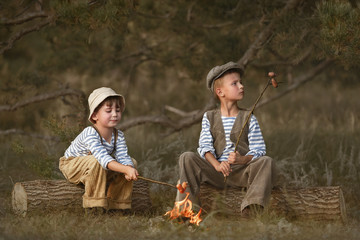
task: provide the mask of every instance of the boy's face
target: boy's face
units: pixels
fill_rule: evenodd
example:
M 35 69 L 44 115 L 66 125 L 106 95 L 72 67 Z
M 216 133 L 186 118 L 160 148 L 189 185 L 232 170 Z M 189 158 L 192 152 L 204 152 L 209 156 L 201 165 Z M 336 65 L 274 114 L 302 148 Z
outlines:
M 99 127 L 106 128 L 112 128 L 116 126 L 119 123 L 121 119 L 121 110 L 117 105 L 115 101 L 111 101 L 109 104 L 105 104 L 99 108 L 97 112 L 93 114 L 92 119 L 97 122 L 94 124 Z
M 235 101 L 242 100 L 244 95 L 244 87 L 242 84 L 241 77 L 240 79 L 240 74 L 236 72 L 232 73 L 230 73 L 223 76 L 222 79 L 222 84 L 216 89 L 215 90 L 220 100 L 222 99 L 231 101 Z

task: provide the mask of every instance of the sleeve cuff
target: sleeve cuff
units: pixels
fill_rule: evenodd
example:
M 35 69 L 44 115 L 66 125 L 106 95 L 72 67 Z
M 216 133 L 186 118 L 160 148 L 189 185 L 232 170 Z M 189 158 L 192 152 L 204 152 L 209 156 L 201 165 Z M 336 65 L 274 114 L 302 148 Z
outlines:
M 252 152 L 251 151 L 247 153 L 246 156 L 249 155 L 253 155 L 253 156 L 252 160 L 256 159 L 264 155 L 260 153 Z
M 216 158 L 216 155 L 214 150 L 209 148 L 204 148 L 202 149 L 198 149 L 198 152 L 200 156 L 204 159 L 205 159 L 205 155 L 208 151 L 209 152 Z

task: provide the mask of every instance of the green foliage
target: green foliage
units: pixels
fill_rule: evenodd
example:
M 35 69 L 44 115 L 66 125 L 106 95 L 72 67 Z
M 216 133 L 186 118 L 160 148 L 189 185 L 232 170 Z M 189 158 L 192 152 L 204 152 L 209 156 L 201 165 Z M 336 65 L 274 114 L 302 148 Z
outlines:
M 113 31 L 119 30 L 119 26 L 127 23 L 127 19 L 131 12 L 129 8 L 126 8 L 125 1 L 102 1 L 90 1 L 95 4 L 89 4 L 89 1 L 80 1 L 76 1 L 70 4 L 68 2 L 64 2 L 52 1 L 52 6 L 50 7 L 56 10 L 60 19 L 57 21 L 65 26 L 71 26 L 83 28 L 90 31 L 95 30 L 100 30 L 104 28 L 109 29 Z
M 320 30 L 320 37 L 322 41 L 321 47 L 322 47 L 326 56 L 334 58 L 338 60 L 347 67 L 357 67 L 360 63 L 360 32 L 359 28 L 360 17 L 360 13 L 359 9 L 353 8 L 348 1 L 333 0 L 331 1 L 325 1 L 318 5 L 318 16 L 321 23 Z
M 33 154 L 33 157 L 31 158 L 26 162 L 27 166 L 39 176 L 46 179 L 52 179 L 57 178 L 58 174 L 57 173 L 57 165 L 53 164 L 59 160 L 53 155 L 50 155 L 46 154 L 41 150 L 40 149 L 36 149 L 37 154 Z
M 64 143 L 69 145 L 82 130 L 83 128 L 82 124 L 70 123 L 65 120 L 67 119 L 64 119 L 60 121 L 55 117 L 53 116 L 46 120 L 44 120 L 44 123 L 45 127 L 49 129 L 51 133 L 60 138 L 60 141 Z
M 15 152 L 13 153 L 19 154 L 19 155 L 24 153 L 25 151 L 24 146 L 21 142 L 17 141 L 15 141 L 11 144 L 13 145 L 11 146 L 13 151 Z
M 27 169 L 33 172 L 38 176 L 42 178 L 51 179 L 57 178 L 58 175 L 57 166 L 56 164 L 58 159 L 52 154 L 46 151 L 40 147 L 37 143 L 29 146 L 18 140 L 12 141 L 11 147 L 12 151 L 16 154 L 17 161 L 22 161 L 22 165 L 26 165 Z
M 106 239 L 170 239 L 174 240 L 189 239 L 239 239 L 239 235 L 243 240 L 252 239 L 291 239 L 295 240 L 314 239 L 322 239 L 335 240 L 343 238 L 350 240 L 357 240 L 360 233 L 357 223 L 351 222 L 347 224 L 310 221 L 308 222 L 290 222 L 283 218 L 268 221 L 263 219 L 249 220 L 245 220 L 230 216 L 220 217 L 215 214 L 209 214 L 200 225 L 199 227 L 188 224 L 181 224 L 169 221 L 161 215 L 152 215 L 148 216 L 134 215 L 124 215 L 119 214 L 114 216 L 107 214 L 96 216 L 87 216 L 83 213 L 74 211 L 60 212 L 52 212 L 42 211 L 42 212 L 31 216 L 21 217 L 17 217 L 12 214 L 8 214 L 0 217 L 0 237 L 7 239 L 77 239 L 81 240 Z
M 25 141 L 17 139 L 11 141 L 11 151 L 16 154 L 17 161 L 23 161 L 26 165 L 33 173 L 42 178 L 49 179 L 58 178 L 62 176 L 58 169 L 58 162 L 60 158 L 65 150 L 64 148 L 68 146 L 79 133 L 83 129 L 82 125 L 75 122 L 70 123 L 64 119 L 65 120 L 59 121 L 54 115 L 46 120 L 43 121 L 45 126 L 55 138 L 46 143 L 39 141 L 29 143 Z

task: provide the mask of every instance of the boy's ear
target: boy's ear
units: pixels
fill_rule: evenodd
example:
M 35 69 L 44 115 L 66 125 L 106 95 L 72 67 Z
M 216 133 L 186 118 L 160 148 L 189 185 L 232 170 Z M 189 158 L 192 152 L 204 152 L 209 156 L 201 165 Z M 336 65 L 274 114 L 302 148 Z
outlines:
M 218 97 L 222 97 L 224 95 L 221 89 L 222 88 L 216 88 L 215 91 Z
M 97 120 L 96 114 L 94 112 L 91 117 L 91 119 L 95 124 Z

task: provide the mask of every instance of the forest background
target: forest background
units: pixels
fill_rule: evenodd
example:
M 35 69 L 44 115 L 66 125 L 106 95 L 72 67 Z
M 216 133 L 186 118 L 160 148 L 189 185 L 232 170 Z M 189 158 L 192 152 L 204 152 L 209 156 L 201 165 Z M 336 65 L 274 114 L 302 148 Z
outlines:
M 147 0 L 77 0 L 3 0 L 0 4 L 0 215 L 0 236 L 6 238 L 83 238 L 90 239 L 118 237 L 122 233 L 107 230 L 117 225 L 123 226 L 128 237 L 157 237 L 176 232 L 178 237 L 232 237 L 241 232 L 245 236 L 263 238 L 267 237 L 300 239 L 317 237 L 354 239 L 359 235 L 360 209 L 360 150 L 359 103 L 360 25 L 360 2 L 352 0 L 307 1 L 303 0 L 196 0 L 153 1 Z M 44 215 L 22 218 L 11 214 L 11 189 L 16 182 L 39 179 L 57 179 L 63 177 L 58 169 L 58 161 L 69 144 L 88 123 L 87 97 L 93 89 L 107 85 L 126 97 L 126 109 L 119 127 L 125 133 L 130 155 L 139 161 L 139 172 L 143 176 L 175 184 L 177 179 L 177 158 L 183 151 L 196 151 L 203 112 L 217 106 L 205 84 L 206 75 L 213 66 L 222 64 L 234 60 L 244 67 L 245 99 L 238 104 L 242 107 L 250 108 L 267 82 L 267 72 L 275 71 L 280 88 L 267 90 L 255 111 L 267 145 L 267 155 L 274 157 L 286 186 L 342 186 L 350 222 L 346 225 L 336 226 L 319 223 L 304 226 L 276 219 L 242 228 L 233 226 L 225 219 L 228 231 L 222 231 L 223 227 L 208 229 L 216 220 L 207 217 L 199 231 L 188 232 L 186 228 L 163 223 L 158 217 L 173 205 L 175 193 L 159 185 L 150 185 L 154 207 L 153 213 L 145 218 L 140 216 L 120 221 L 101 219 L 103 226 L 94 228 L 93 220 L 72 215 Z M 69 225 L 69 219 L 77 219 L 86 230 L 80 237 Z M 140 226 L 143 231 L 133 232 Z

